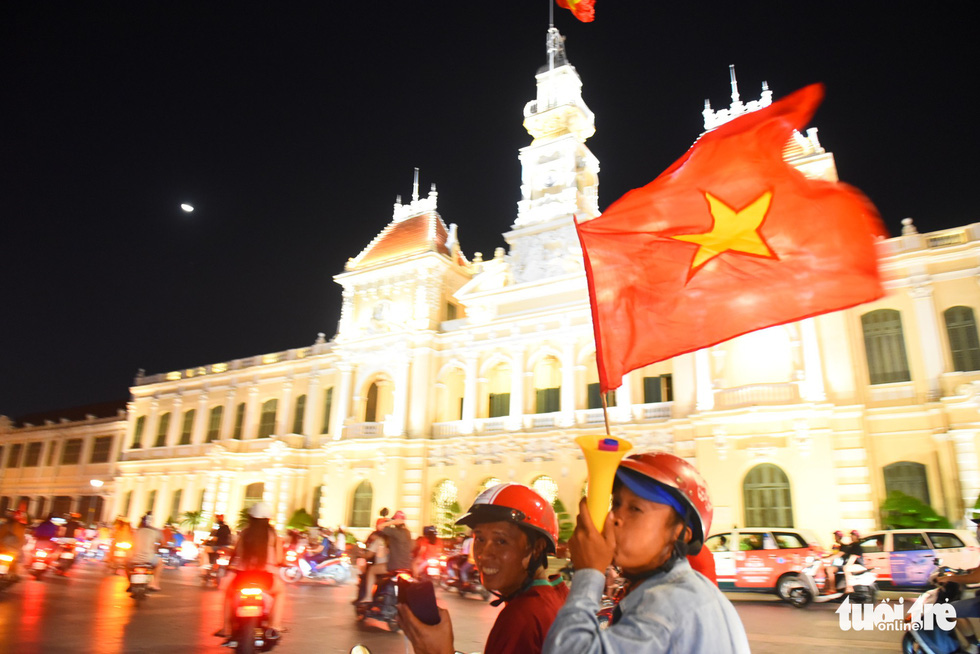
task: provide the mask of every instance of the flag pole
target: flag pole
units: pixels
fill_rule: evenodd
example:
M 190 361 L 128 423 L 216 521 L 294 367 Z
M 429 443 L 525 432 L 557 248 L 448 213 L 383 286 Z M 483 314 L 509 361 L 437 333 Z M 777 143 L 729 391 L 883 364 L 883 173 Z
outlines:
M 605 428 L 605 432 L 607 436 L 611 436 L 609 423 L 608 412 L 606 397 L 606 393 L 601 392 L 601 386 L 600 388 L 600 397 L 603 413 L 604 422 Z

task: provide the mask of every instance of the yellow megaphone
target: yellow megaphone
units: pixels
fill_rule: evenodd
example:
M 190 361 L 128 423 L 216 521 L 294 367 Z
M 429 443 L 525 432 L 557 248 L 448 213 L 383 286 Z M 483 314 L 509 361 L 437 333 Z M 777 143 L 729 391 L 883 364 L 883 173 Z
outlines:
M 633 446 L 628 440 L 607 435 L 586 435 L 574 439 L 585 455 L 588 475 L 587 509 L 597 529 L 601 532 L 609 507 L 615 473 L 622 458 Z

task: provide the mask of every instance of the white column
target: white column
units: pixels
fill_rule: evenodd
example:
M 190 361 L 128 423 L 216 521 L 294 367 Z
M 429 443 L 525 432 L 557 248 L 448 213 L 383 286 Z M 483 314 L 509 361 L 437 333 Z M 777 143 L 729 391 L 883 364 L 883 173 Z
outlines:
M 222 421 L 219 433 L 219 440 L 228 440 L 233 433 L 235 418 L 237 387 L 233 386 L 226 392 L 223 410 Z
M 477 395 L 477 355 L 474 353 L 467 353 L 465 357 L 465 370 L 462 418 L 463 423 L 461 431 L 464 434 L 472 434 L 474 430 L 474 424 L 476 416 L 476 409 L 478 400 Z
M 564 426 L 572 426 L 575 422 L 575 399 L 576 389 L 575 380 L 574 341 L 569 340 L 564 343 L 561 362 L 561 370 L 560 415 L 559 423 Z
M 818 402 L 826 400 L 826 395 L 823 376 L 822 365 L 816 331 L 814 318 L 808 318 L 799 322 L 802 339 L 802 349 L 804 368 L 803 393 L 803 399 L 813 402 Z
M 214 514 L 226 514 L 229 508 L 230 483 L 234 473 L 221 473 L 218 485 L 215 502 Z
M 159 400 L 153 399 L 150 404 L 150 411 L 147 417 L 142 436 L 141 447 L 146 448 L 154 446 L 156 438 L 157 427 L 159 419 Z
M 257 418 L 258 408 L 257 401 L 259 390 L 257 384 L 253 383 L 248 389 L 244 420 L 243 422 L 242 441 L 247 440 L 254 439 L 257 433 L 258 417 Z
M 330 432 L 333 440 L 338 440 L 342 438 L 343 434 L 343 426 L 347 418 L 350 408 L 352 384 L 352 369 L 346 365 L 339 366 L 340 374 L 340 386 L 334 394 L 331 425 Z
M 957 469 L 963 503 L 968 515 L 963 517 L 964 522 L 969 516 L 980 491 L 980 464 L 975 443 L 976 432 L 972 430 L 951 430 L 948 434 L 952 437 L 956 461 Z
M 191 444 L 197 445 L 205 441 L 208 424 L 208 407 L 209 397 L 207 391 L 202 391 L 198 398 L 195 418 L 191 436 Z
M 618 421 L 627 422 L 632 419 L 632 373 L 627 373 L 622 378 L 622 383 L 620 387 L 615 390 L 616 406 L 615 410 L 611 410 L 611 414 L 618 417 Z
M 282 394 L 279 402 L 280 406 L 277 412 L 275 428 L 275 435 L 281 435 L 286 434 L 291 432 L 291 422 L 289 422 L 293 408 L 291 405 L 292 399 L 293 381 L 290 379 L 283 383 L 282 388 Z
M 695 352 L 695 362 L 697 397 L 696 407 L 698 411 L 707 411 L 713 409 L 714 403 L 714 395 L 709 353 L 707 348 L 703 348 Z
M 204 504 L 201 511 L 206 524 L 216 512 L 215 507 L 218 493 L 219 481 L 219 475 L 215 472 L 207 472 L 205 484 Z
M 512 430 L 516 430 L 520 428 L 523 420 L 524 408 L 524 379 L 525 357 L 525 349 L 521 347 L 515 347 L 512 352 L 512 370 L 510 396 L 510 408 L 509 413 L 508 428 Z
M 183 398 L 179 396 L 174 399 L 171 411 L 171 417 L 167 432 L 165 436 L 165 447 L 174 447 L 179 441 L 179 436 L 183 426 L 183 420 L 184 418 L 182 409 L 183 405 Z
M 308 386 L 302 426 L 303 434 L 313 437 L 320 434 L 314 433 L 315 427 L 315 407 L 322 412 L 324 405 L 324 399 L 320 390 L 320 380 L 315 370 L 310 374 Z
M 938 399 L 941 394 L 940 380 L 944 367 L 939 326 L 933 299 L 933 290 L 931 281 L 927 275 L 913 276 L 913 287 L 910 293 L 913 298 L 914 307 L 919 330 L 920 342 L 929 399 Z
M 404 435 L 406 431 L 409 384 L 409 364 L 406 359 L 397 364 L 395 375 L 395 387 L 393 412 L 390 424 L 385 423 L 385 435 L 392 436 L 399 436 Z

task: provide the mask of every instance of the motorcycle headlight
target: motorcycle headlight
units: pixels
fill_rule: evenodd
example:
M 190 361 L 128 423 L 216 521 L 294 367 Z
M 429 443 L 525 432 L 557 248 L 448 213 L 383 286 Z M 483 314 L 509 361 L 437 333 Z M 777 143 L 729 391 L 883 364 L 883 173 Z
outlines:
M 815 556 L 807 556 L 805 559 L 805 563 L 808 565 L 812 564 L 815 560 Z

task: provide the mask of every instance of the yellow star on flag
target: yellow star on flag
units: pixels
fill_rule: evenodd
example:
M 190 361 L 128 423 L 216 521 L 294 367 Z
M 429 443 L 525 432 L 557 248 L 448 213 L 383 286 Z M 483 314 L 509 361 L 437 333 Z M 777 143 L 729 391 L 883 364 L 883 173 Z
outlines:
M 690 276 L 694 274 L 699 268 L 715 257 L 727 251 L 734 251 L 769 258 L 777 258 L 759 233 L 759 229 L 766 216 L 772 197 L 772 191 L 766 191 L 741 210 L 736 210 L 708 192 L 704 192 L 713 220 L 713 226 L 709 233 L 671 236 L 675 239 L 693 243 L 699 245 L 691 266 Z

